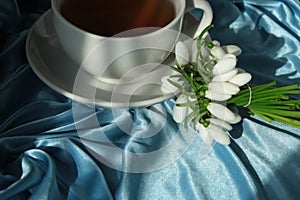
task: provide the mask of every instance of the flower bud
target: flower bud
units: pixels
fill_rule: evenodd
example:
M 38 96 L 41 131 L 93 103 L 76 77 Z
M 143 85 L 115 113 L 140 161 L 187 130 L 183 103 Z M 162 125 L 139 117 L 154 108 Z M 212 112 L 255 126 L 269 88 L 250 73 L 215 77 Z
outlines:
M 233 95 L 239 92 L 240 90 L 238 86 L 234 84 L 226 82 L 210 82 L 208 85 L 208 89 L 213 92 L 222 94 L 226 94 Z
M 223 74 L 228 72 L 234 69 L 237 63 L 237 61 L 236 57 L 232 54 L 226 54 L 231 56 L 224 56 L 221 60 L 220 59 L 214 67 L 213 70 L 213 74 L 216 75 Z
M 238 71 L 238 73 L 246 73 L 246 70 L 245 70 L 241 68 L 236 68 Z
M 208 134 L 217 142 L 224 145 L 229 145 L 230 143 L 230 139 L 229 137 L 222 128 L 219 127 L 214 125 L 215 124 L 210 124 L 208 128 L 207 129 Z
M 233 112 L 231 111 L 226 107 L 220 104 L 216 103 L 209 103 L 209 106 L 208 104 L 207 108 L 212 115 L 215 116 L 215 117 L 228 122 L 231 121 L 233 121 L 235 118 L 235 116 Z
M 234 114 L 234 118 L 231 120 L 226 121 L 231 124 L 235 124 L 241 121 L 241 116 L 238 114 Z
M 205 97 L 212 100 L 219 101 L 225 101 L 231 98 L 232 96 L 233 95 L 221 93 L 217 93 L 213 91 L 209 90 L 207 90 L 205 94 Z
M 228 54 L 234 54 L 236 56 L 240 55 L 242 52 L 241 48 L 237 47 L 239 46 L 233 45 L 225 45 L 221 47 L 225 50 L 225 52 Z
M 211 54 L 217 59 L 219 60 L 220 59 L 225 55 L 225 52 L 223 48 L 219 46 L 214 46 L 211 50 Z
M 234 69 L 226 73 L 220 74 L 217 75 L 213 77 L 212 81 L 215 82 L 224 82 L 228 81 L 235 76 L 238 72 L 238 70 L 236 69 Z
M 213 143 L 213 139 L 209 134 L 207 130 L 207 128 L 206 128 L 201 124 L 198 122 L 195 126 L 196 129 L 199 130 L 200 136 L 203 141 L 206 145 L 211 145 Z
M 212 43 L 214 45 L 220 47 L 221 45 L 222 44 L 218 41 L 216 40 L 213 40 Z
M 230 124 L 223 120 L 215 118 L 211 118 L 207 119 L 210 123 L 216 126 L 220 126 L 219 127 L 226 130 L 227 131 L 228 131 L 232 130 L 232 126 Z
M 240 73 L 238 74 L 228 81 L 231 83 L 233 83 L 239 86 L 242 86 L 246 84 L 250 81 L 252 77 L 250 73 Z

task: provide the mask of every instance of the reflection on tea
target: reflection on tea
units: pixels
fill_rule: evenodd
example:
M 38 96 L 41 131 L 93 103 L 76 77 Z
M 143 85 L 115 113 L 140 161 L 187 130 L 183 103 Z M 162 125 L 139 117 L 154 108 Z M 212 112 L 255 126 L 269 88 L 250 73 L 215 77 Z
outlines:
M 173 20 L 175 17 L 175 9 L 171 0 L 63 0 L 61 7 L 61 13 L 69 22 L 82 29 L 95 34 L 103 36 L 111 36 L 127 30 L 144 27 L 163 27 Z

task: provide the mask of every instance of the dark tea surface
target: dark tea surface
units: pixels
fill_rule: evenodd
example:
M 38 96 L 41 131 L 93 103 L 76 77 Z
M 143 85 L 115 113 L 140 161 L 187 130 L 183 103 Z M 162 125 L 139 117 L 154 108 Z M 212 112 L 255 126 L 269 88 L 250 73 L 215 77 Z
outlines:
M 71 23 L 82 29 L 95 34 L 105 36 L 111 36 L 127 30 L 144 27 L 162 27 L 166 25 L 175 18 L 175 9 L 170 0 L 63 0 L 61 11 L 62 15 Z

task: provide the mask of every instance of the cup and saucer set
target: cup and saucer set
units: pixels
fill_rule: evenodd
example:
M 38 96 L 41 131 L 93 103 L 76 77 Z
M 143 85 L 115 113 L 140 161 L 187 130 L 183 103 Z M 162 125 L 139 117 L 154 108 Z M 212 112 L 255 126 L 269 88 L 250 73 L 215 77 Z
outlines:
M 83 103 L 92 104 L 103 107 L 111 108 L 148 106 L 171 98 L 176 94 L 172 93 L 167 94 L 161 91 L 161 81 L 162 77 L 172 75 L 172 70 L 169 66 L 174 65 L 174 53 L 172 53 L 177 40 L 182 33 L 188 38 L 198 35 L 212 20 L 212 11 L 207 1 L 203 0 L 184 1 L 180 0 L 175 0 L 169 1 L 175 9 L 175 15 L 171 22 L 161 28 L 148 33 L 135 36 L 119 36 L 107 37 L 94 34 L 77 27 L 67 20 L 62 14 L 64 3 L 68 4 L 68 0 L 51 0 L 51 8 L 46 12 L 35 22 L 28 35 L 26 43 L 26 52 L 29 63 L 35 74 L 47 85 L 56 91 L 76 101 Z M 184 14 L 188 11 L 195 10 L 195 8 L 200 10 L 202 15 L 200 20 L 196 19 L 194 15 Z

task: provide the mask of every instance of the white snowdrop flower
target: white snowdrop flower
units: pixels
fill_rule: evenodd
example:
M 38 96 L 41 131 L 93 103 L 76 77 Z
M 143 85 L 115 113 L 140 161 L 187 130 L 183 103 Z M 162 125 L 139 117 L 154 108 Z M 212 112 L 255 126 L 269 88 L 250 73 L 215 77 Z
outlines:
M 223 120 L 216 118 L 210 118 L 206 120 L 210 122 L 210 123 L 220 127 L 226 130 L 227 131 L 228 131 L 232 130 L 232 126 L 230 124 Z
M 224 82 L 210 82 L 208 85 L 208 91 L 211 91 L 216 93 L 225 94 L 233 95 L 239 92 L 240 90 L 240 88 L 236 85 L 232 83 Z
M 230 139 L 227 133 L 220 127 L 213 124 L 211 124 L 206 128 L 209 135 L 217 142 L 224 145 L 229 145 L 230 143 Z
M 211 145 L 213 143 L 213 139 L 209 134 L 207 128 L 206 128 L 201 124 L 198 122 L 197 123 L 195 126 L 195 128 L 199 131 L 200 135 L 201 138 L 206 145 Z
M 215 40 L 212 41 L 212 42 L 215 46 L 219 46 L 220 48 L 221 44 L 219 41 Z
M 233 54 L 226 54 L 221 58 L 232 58 L 236 60 L 237 62 L 237 57 Z
M 173 120 L 174 118 L 175 122 L 180 123 L 184 121 L 186 117 L 189 113 L 189 108 L 185 106 L 179 106 L 175 105 L 178 104 L 187 103 L 188 101 L 188 97 L 185 95 L 181 94 L 177 99 L 175 102 L 175 104 L 173 110 Z
M 191 53 L 192 57 L 191 60 L 192 62 L 196 62 L 197 58 L 198 51 L 197 42 L 198 41 L 194 41 L 192 45 L 192 49 L 191 47 L 192 51 Z M 203 54 L 208 54 L 208 53 L 203 46 L 201 52 L 202 56 L 207 56 L 205 55 Z
M 179 43 L 178 41 L 175 47 L 175 51 L 176 59 L 179 65 L 184 65 L 189 63 L 189 54 L 188 50 L 186 46 L 183 42 L 179 41 Z
M 228 81 L 231 83 L 238 85 L 238 86 L 242 86 L 246 84 L 250 81 L 252 77 L 250 73 L 240 73 L 238 74 Z
M 234 54 L 236 56 L 240 55 L 242 52 L 241 48 L 235 45 L 225 45 L 221 47 L 225 50 L 225 52 L 228 54 Z
M 227 122 L 231 124 L 235 124 L 241 121 L 241 116 L 238 114 L 234 113 L 234 118 L 231 120 L 227 120 Z
M 235 124 L 241 121 L 242 118 L 241 117 L 239 114 L 239 109 L 235 106 L 231 107 L 230 106 L 230 110 L 234 113 L 235 118 L 233 120 L 229 121 L 228 122 L 228 123 L 233 124 Z
M 215 117 L 225 121 L 229 122 L 235 119 L 235 114 L 225 106 L 224 106 L 220 104 L 211 102 L 207 107 L 208 111 Z
M 234 69 L 226 73 L 220 74 L 217 75 L 213 77 L 212 81 L 215 82 L 224 82 L 228 81 L 235 76 L 238 72 L 238 70 L 236 69 Z
M 237 61 L 236 57 L 232 54 L 225 54 L 228 56 L 223 56 L 222 59 L 220 59 L 214 67 L 212 72 L 213 72 L 214 75 L 217 75 L 226 73 L 234 69 L 237 63 Z
M 219 93 L 218 93 L 208 90 L 207 90 L 205 94 L 205 97 L 212 100 L 219 101 L 225 101 L 231 98 L 233 96 L 229 94 Z
M 247 73 L 246 70 L 245 70 L 241 68 L 236 68 L 238 71 L 238 73 Z
M 211 54 L 218 60 L 222 58 L 226 53 L 222 47 L 218 46 L 214 46 L 211 50 Z
M 225 133 L 224 129 L 221 128 L 212 124 L 210 124 L 207 128 L 202 125 L 203 124 L 197 123 L 196 128 L 198 131 L 199 129 L 200 136 L 204 143 L 208 145 L 210 145 L 212 144 L 214 140 L 219 143 L 225 145 L 229 145 L 230 143 L 230 137 Z
M 185 58 L 189 58 L 189 61 L 194 62 L 196 62 L 198 51 L 197 40 L 190 39 L 186 39 L 188 40 L 183 41 L 183 43 L 186 47 L 190 47 L 186 49 L 188 53 L 185 53 Z M 181 48 L 183 47 L 178 47 Z M 176 51 L 175 52 L 176 54 Z

